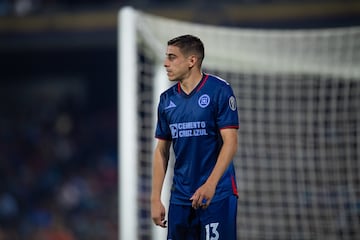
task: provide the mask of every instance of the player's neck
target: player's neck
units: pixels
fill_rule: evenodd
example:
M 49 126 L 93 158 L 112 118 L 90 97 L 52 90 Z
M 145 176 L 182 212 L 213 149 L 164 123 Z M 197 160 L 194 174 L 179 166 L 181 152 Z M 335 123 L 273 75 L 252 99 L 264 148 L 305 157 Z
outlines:
M 201 80 L 202 78 L 202 73 L 201 71 L 197 71 L 190 75 L 189 76 L 188 78 L 184 79 L 180 82 L 181 89 L 187 94 L 189 94 L 194 90 Z

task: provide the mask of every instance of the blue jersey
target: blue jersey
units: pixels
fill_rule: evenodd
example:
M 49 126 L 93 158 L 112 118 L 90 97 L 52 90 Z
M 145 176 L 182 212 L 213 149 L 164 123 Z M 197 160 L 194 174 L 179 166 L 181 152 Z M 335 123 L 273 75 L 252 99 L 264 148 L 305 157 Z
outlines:
M 172 140 L 175 158 L 174 174 L 170 202 L 176 204 L 191 205 L 190 199 L 193 194 L 207 179 L 211 173 L 216 163 L 223 142 L 220 134 L 220 130 L 226 128 L 233 128 L 237 129 L 239 125 L 236 102 L 231 86 L 224 80 L 212 75 L 203 74 L 203 78 L 194 90 L 188 95 L 183 92 L 179 82 L 161 94 L 158 109 L 158 119 L 155 136 L 160 139 Z M 233 163 L 231 163 L 218 183 L 215 194 L 212 200 L 214 202 L 218 201 L 232 194 L 237 194 L 235 176 L 235 172 Z

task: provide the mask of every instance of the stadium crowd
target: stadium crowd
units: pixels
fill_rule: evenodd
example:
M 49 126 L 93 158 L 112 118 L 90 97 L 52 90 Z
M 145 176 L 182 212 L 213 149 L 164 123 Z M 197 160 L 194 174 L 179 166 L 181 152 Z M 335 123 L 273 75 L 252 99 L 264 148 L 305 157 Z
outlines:
M 117 164 L 116 141 L 116 112 L 113 108 L 103 109 L 95 109 L 89 106 L 86 101 L 80 102 L 75 98 L 63 96 L 55 100 L 44 96 L 22 95 L 13 90 L 6 97 L 2 91 L 0 126 L 0 240 L 66 240 L 117 239 Z

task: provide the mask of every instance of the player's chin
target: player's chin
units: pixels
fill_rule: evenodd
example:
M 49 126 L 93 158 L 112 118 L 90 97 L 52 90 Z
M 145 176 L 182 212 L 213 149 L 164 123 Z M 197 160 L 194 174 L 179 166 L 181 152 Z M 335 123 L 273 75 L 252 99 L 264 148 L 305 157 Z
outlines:
M 171 81 L 176 81 L 176 76 L 170 72 L 167 72 L 167 76 L 170 82 Z
M 177 81 L 177 78 L 176 78 L 172 76 L 168 76 L 168 80 L 171 81 Z

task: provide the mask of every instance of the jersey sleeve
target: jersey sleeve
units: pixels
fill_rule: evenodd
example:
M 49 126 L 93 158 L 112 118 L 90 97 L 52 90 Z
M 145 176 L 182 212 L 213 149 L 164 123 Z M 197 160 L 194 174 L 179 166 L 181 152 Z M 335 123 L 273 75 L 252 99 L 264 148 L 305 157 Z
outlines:
M 227 128 L 239 128 L 239 123 L 236 98 L 230 85 L 227 84 L 220 89 L 218 98 L 217 115 L 217 123 L 220 129 Z
M 171 140 L 171 132 L 168 125 L 164 111 L 163 97 L 161 95 L 160 100 L 160 101 L 158 105 L 157 114 L 157 123 L 155 133 L 155 137 L 161 139 L 167 140 Z

